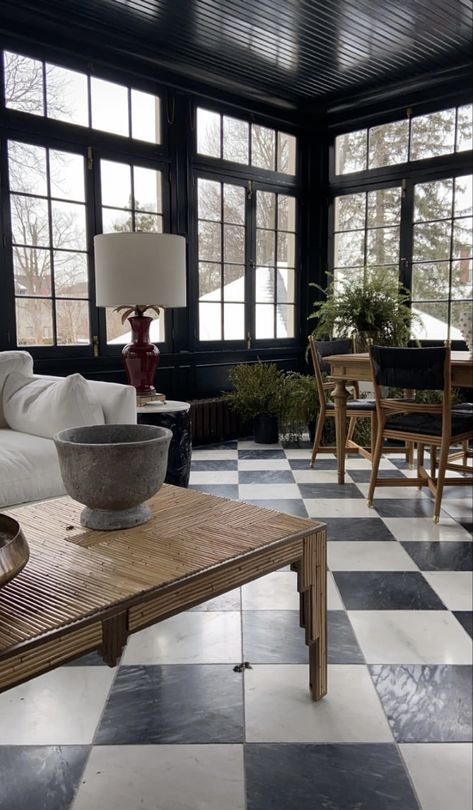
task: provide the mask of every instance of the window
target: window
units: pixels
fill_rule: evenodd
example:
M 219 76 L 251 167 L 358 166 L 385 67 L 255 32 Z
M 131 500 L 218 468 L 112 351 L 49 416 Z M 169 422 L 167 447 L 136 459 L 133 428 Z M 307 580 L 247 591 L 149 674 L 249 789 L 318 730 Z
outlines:
M 88 273 L 85 190 L 84 179 L 85 168 L 83 155 L 10 140 L 8 144 L 8 162 L 13 263 L 16 306 L 16 332 L 18 346 L 77 345 L 90 343 Z
M 263 191 L 256 191 L 256 258 L 255 281 L 255 339 L 293 338 L 295 334 L 295 319 L 294 315 L 296 250 L 295 239 L 295 197 Z

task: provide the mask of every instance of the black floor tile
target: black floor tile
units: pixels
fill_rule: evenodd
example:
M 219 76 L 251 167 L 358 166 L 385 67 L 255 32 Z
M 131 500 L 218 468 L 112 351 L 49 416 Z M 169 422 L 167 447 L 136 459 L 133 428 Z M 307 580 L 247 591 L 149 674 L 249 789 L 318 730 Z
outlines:
M 350 470 L 347 471 L 354 482 L 359 483 L 369 483 L 371 474 L 369 469 Z M 378 478 L 382 479 L 391 478 L 396 478 L 405 479 L 406 477 L 401 471 L 397 469 L 391 470 L 378 470 Z
M 192 611 L 197 612 L 228 611 L 239 611 L 241 608 L 241 592 L 239 588 L 211 599 L 191 609 Z
M 418 517 L 433 517 L 433 503 L 431 499 L 426 497 L 417 497 L 417 490 L 412 488 L 413 498 L 395 498 L 387 499 L 382 497 L 382 488 L 375 491 L 374 502 L 374 507 L 379 516 L 385 518 Z M 445 512 L 441 510 L 441 516 L 447 516 Z
M 470 636 L 473 637 L 473 613 L 470 611 L 454 611 L 453 613 L 463 627 Z
M 238 440 L 229 440 L 224 442 L 207 444 L 195 445 L 194 449 L 209 450 L 236 450 L 238 446 Z
M 336 459 L 326 458 L 321 457 L 316 459 L 314 470 L 316 471 L 337 470 L 337 463 Z M 302 470 L 310 468 L 310 456 L 306 459 L 289 459 L 290 467 L 295 470 Z
M 420 810 L 415 797 L 398 751 L 393 744 L 245 744 L 245 770 L 247 793 L 247 810 Z
M 238 454 L 239 459 L 285 459 L 286 457 L 284 451 L 281 449 L 266 449 L 268 450 L 260 449 L 240 450 L 239 449 Z
M 89 745 L 69 745 L 67 746 L 22 746 L 0 747 L 0 810 L 67 810 L 71 807 L 75 792 L 81 778 L 89 751 Z
M 466 529 L 470 534 L 471 535 L 473 535 L 473 522 L 469 521 L 465 521 L 459 520 L 461 521 L 458 521 L 462 527 Z
M 330 483 L 326 484 L 298 484 L 302 497 L 306 499 L 317 498 L 324 499 L 328 498 L 345 499 L 360 499 L 364 498 L 358 487 L 354 484 L 347 483 L 343 485 L 335 483 L 333 484 Z
M 400 666 L 374 665 L 369 668 L 394 736 L 398 742 L 469 742 L 471 738 L 472 708 L 472 666 L 432 665 L 423 665 L 417 664 Z
M 347 610 L 439 610 L 446 609 L 444 605 L 420 572 L 374 571 L 358 571 L 354 572 L 336 571 L 333 575 Z
M 191 484 L 189 488 L 209 494 L 237 500 L 238 498 L 238 484 L 230 484 L 226 485 L 222 484 Z
M 271 509 L 293 515 L 306 518 L 308 517 L 307 510 L 301 498 L 299 499 L 239 499 L 246 503 L 255 505 L 261 507 Z
M 324 518 L 324 521 L 327 525 L 327 532 L 328 540 L 353 541 L 396 541 L 395 537 L 389 530 L 384 522 L 379 518 Z
M 406 550 L 421 570 L 430 571 L 472 571 L 472 557 L 473 545 L 470 541 L 462 542 L 458 541 L 438 542 L 427 542 L 403 542 L 402 544 Z
M 121 666 L 113 685 L 95 739 L 95 744 L 221 743 L 241 742 L 243 737 L 242 677 L 233 671 L 232 665 L 175 665 L 171 666 Z
M 273 483 L 277 484 L 290 483 L 295 483 L 295 479 L 291 470 L 269 470 L 265 471 L 261 470 L 252 470 L 248 471 L 239 471 L 239 484 L 269 484 Z
M 192 460 L 192 465 L 191 467 L 192 471 L 236 471 L 238 468 L 238 463 L 237 458 L 233 460 Z
M 64 666 L 107 666 L 103 660 L 99 652 L 95 651 L 84 655 L 77 658 L 73 660 Z

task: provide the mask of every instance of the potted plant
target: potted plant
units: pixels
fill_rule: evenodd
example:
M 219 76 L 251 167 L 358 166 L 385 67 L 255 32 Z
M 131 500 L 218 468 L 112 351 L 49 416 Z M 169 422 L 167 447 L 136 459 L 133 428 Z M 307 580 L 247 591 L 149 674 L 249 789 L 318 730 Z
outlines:
M 252 364 L 239 364 L 232 367 L 228 376 L 229 382 L 234 386 L 232 391 L 224 393 L 224 397 L 231 407 L 239 412 L 244 419 L 253 419 L 254 436 L 256 443 L 273 443 L 278 441 L 278 418 L 282 412 L 284 396 L 284 376 L 275 364 L 259 362 Z
M 314 375 L 307 375 L 296 372 L 288 372 L 284 378 L 284 398 L 280 420 L 282 433 L 291 441 L 298 441 L 307 429 L 313 442 L 316 418 L 319 406 L 318 394 Z
M 378 345 L 407 346 L 411 332 L 411 323 L 417 316 L 413 315 L 409 307 L 409 297 L 407 291 L 399 286 L 388 274 L 377 271 L 369 271 L 365 268 L 361 280 L 336 288 L 333 277 L 326 290 L 314 283 L 310 284 L 325 295 L 325 300 L 314 302 L 314 310 L 308 319 L 317 319 L 317 325 L 313 333 L 316 338 L 347 337 L 355 335 L 358 351 L 366 351 L 369 338 Z

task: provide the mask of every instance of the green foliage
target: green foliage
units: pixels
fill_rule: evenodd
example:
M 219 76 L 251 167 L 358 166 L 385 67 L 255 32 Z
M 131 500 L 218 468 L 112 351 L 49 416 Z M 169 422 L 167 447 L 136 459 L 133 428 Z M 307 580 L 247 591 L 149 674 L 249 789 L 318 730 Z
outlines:
M 314 283 L 310 284 L 325 295 L 325 301 L 314 301 L 314 310 L 308 319 L 317 319 L 318 323 L 313 333 L 316 338 L 329 339 L 333 336 L 342 337 L 349 337 L 356 334 L 359 351 L 366 350 L 368 339 L 372 339 L 378 345 L 404 346 L 409 342 L 411 321 L 415 318 L 408 307 L 408 292 L 399 288 L 398 284 L 387 276 L 378 272 L 365 272 L 362 282 L 356 282 L 337 290 L 332 279 L 326 290 Z
M 307 429 L 308 422 L 316 420 L 319 406 L 319 401 L 315 378 L 313 375 L 306 375 L 295 372 L 288 372 L 284 378 L 284 396 L 280 419 L 280 432 L 290 440 L 298 440 Z
M 281 416 L 284 400 L 284 376 L 275 364 L 258 362 L 254 364 L 239 364 L 232 367 L 229 373 L 229 381 L 235 390 L 224 393 L 224 397 L 232 408 L 239 412 L 244 419 L 251 419 L 259 415 Z

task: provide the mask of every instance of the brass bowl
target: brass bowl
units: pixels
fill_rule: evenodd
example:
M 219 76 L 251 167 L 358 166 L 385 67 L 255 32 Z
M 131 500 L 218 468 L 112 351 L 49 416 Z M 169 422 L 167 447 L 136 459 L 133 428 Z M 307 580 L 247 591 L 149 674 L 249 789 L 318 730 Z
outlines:
M 21 528 L 18 522 L 12 518 L 4 514 L 0 514 L 0 588 L 17 575 L 23 568 L 26 564 L 29 558 L 29 550 L 28 545 Z

